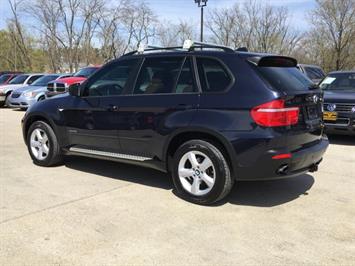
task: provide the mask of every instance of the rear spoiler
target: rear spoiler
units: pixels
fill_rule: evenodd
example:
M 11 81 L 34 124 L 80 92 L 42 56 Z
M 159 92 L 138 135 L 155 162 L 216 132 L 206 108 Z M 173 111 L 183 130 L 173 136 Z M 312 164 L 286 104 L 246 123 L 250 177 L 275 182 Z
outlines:
M 247 59 L 249 62 L 257 66 L 262 67 L 297 67 L 298 63 L 296 59 L 290 57 L 282 56 L 257 56 L 255 57 L 251 57 Z

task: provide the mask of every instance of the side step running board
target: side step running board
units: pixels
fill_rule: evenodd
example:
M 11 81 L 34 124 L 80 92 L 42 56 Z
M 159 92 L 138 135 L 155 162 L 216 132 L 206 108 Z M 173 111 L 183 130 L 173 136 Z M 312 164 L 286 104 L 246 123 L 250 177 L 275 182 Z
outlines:
M 95 150 L 81 148 L 71 147 L 69 150 L 69 151 L 76 152 L 84 154 L 88 154 L 93 155 L 102 156 L 114 158 L 130 160 L 139 161 L 143 161 L 152 160 L 152 158 L 145 157 L 133 155 L 124 154 L 108 152 Z

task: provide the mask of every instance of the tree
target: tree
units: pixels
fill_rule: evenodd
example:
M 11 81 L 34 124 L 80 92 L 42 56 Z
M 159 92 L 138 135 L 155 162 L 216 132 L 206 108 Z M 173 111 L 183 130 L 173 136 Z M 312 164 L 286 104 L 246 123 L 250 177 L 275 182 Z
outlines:
M 320 51 L 325 54 L 327 60 L 322 59 L 325 64 L 324 67 L 328 69 L 333 69 L 337 70 L 354 67 L 354 56 L 353 49 L 355 45 L 355 2 L 352 0 L 316 0 L 318 5 L 316 9 L 311 12 L 310 21 L 313 27 L 309 34 L 308 43 L 313 51 Z M 321 43 L 318 39 L 322 39 Z

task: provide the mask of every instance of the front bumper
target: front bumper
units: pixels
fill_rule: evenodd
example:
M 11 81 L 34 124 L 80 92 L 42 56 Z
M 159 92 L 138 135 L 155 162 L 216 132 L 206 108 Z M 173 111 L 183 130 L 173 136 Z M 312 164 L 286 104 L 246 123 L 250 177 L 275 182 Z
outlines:
M 326 136 L 325 136 L 310 145 L 294 151 L 276 150 L 268 150 L 262 155 L 251 165 L 244 167 L 239 167 L 237 171 L 237 179 L 242 180 L 263 180 L 287 178 L 297 176 L 309 172 L 317 171 L 319 164 L 322 160 L 323 155 L 328 148 L 329 142 Z M 281 159 L 272 159 L 273 156 L 282 153 L 291 153 L 291 158 Z
M 333 122 L 329 121 L 324 121 L 326 133 L 331 134 L 353 135 L 355 135 L 355 113 L 338 113 L 338 115 L 337 120 Z
M 12 98 L 12 96 L 10 95 L 7 101 L 8 106 L 12 108 L 27 108 L 31 106 L 32 105 L 37 102 L 37 99 L 35 98 L 30 97 L 26 97 L 22 95 L 20 97 L 16 98 Z

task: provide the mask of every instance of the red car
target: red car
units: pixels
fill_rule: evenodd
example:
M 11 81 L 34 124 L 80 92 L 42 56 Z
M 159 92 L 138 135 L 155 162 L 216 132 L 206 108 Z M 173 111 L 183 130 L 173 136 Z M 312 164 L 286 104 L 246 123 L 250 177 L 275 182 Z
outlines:
M 47 87 L 47 91 L 45 95 L 46 99 L 56 95 L 61 94 L 68 92 L 68 89 L 70 85 L 84 82 L 85 80 L 99 69 L 102 67 L 100 66 L 89 66 L 91 67 L 86 67 L 81 69 L 72 76 L 67 78 L 59 79 L 48 83 Z

